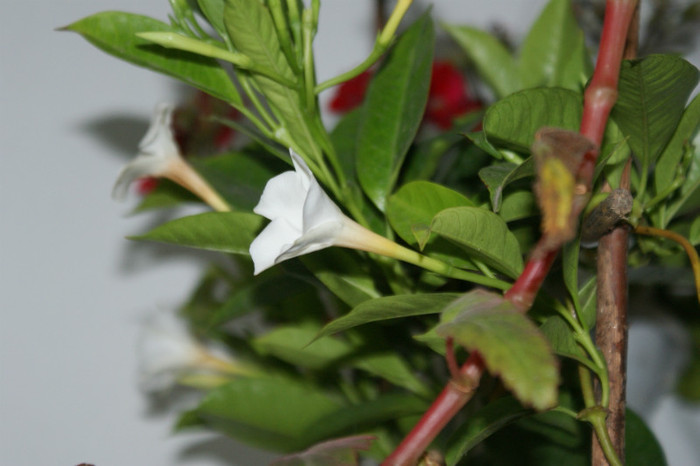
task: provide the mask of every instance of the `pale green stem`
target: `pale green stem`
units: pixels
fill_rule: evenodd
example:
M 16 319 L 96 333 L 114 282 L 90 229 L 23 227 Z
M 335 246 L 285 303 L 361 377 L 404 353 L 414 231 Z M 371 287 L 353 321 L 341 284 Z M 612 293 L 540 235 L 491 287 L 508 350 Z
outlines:
M 336 245 L 364 251 L 389 257 L 412 264 L 444 276 L 467 281 L 481 285 L 504 290 L 508 289 L 511 285 L 507 282 L 457 268 L 439 260 L 421 254 L 396 243 L 363 227 L 347 217 L 343 232 L 337 238 Z
M 349 80 L 357 76 L 366 70 L 375 63 L 388 48 L 392 41 L 397 30 L 398 26 L 412 2 L 412 0 L 398 0 L 396 5 L 384 28 L 378 37 L 371 53 L 361 64 L 349 71 L 328 80 L 316 86 L 315 93 L 317 94 L 328 88 Z
M 302 55 L 303 57 L 302 48 L 301 21 L 301 17 L 298 5 L 297 0 L 287 0 L 287 5 L 289 24 L 293 35 L 296 54 L 298 63 L 302 63 Z
M 315 78 L 315 68 L 312 44 L 313 45 L 314 28 L 312 14 L 312 10 L 307 9 L 303 11 L 302 22 L 303 51 L 305 102 L 305 106 L 307 111 L 307 115 L 318 114 L 316 106 L 316 96 L 314 92 Z
M 263 131 L 267 131 L 268 134 L 274 134 L 279 130 L 280 125 L 270 114 L 265 106 L 261 102 L 258 97 L 257 93 L 248 77 L 241 74 L 238 75 L 238 80 L 245 93 L 249 98 L 258 113 L 269 127 L 269 129 L 265 128 L 262 126 L 257 126 Z
M 229 62 L 242 69 L 248 70 L 264 76 L 284 86 L 291 88 L 296 88 L 296 83 L 287 79 L 268 69 L 257 64 L 249 57 L 243 54 L 236 52 L 232 52 L 222 47 L 197 39 L 170 32 L 142 32 L 135 35 L 139 37 L 164 47 L 185 51 L 212 58 L 220 59 Z
M 272 14 L 272 17 L 282 50 L 287 59 L 288 62 L 295 74 L 299 74 L 299 65 L 294 50 L 292 39 L 287 21 L 284 15 L 284 11 L 281 2 L 283 0 L 268 0 L 268 7 Z

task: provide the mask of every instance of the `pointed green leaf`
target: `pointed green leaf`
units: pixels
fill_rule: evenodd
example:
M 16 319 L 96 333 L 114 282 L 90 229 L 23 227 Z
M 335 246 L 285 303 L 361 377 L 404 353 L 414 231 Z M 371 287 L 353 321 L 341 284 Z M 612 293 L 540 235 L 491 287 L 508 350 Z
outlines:
M 167 24 L 149 17 L 121 12 L 103 12 L 82 19 L 64 28 L 79 33 L 87 40 L 105 52 L 134 64 L 171 76 L 197 88 L 234 106 L 239 107 L 243 105 L 240 95 L 226 72 L 216 60 L 177 50 L 164 48 L 136 36 L 137 33 L 148 32 L 178 32 Z
M 511 277 L 517 277 L 523 267 L 523 263 L 519 245 L 516 238 L 509 230 L 505 222 L 497 215 L 485 209 L 473 207 L 455 207 L 443 210 L 434 217 L 431 226 L 431 232 L 447 239 L 461 247 L 471 255 L 492 267 Z
M 659 155 L 668 142 L 677 126 L 685 107 L 688 98 L 698 81 L 698 70 L 692 65 L 682 58 L 668 55 L 651 55 L 642 59 L 622 62 L 618 88 L 618 98 L 611 115 L 624 134 L 630 137 L 629 144 L 636 156 L 640 158 L 645 170 L 653 166 Z
M 402 357 L 392 349 L 389 351 L 372 353 L 367 355 L 361 355 L 352 360 L 352 366 L 384 379 L 398 387 L 402 387 L 423 397 L 428 398 L 433 395 L 426 385 L 414 373 L 414 371 Z
M 433 218 L 438 212 L 450 207 L 473 206 L 472 202 L 462 194 L 438 184 L 426 181 L 414 181 L 403 186 L 389 198 L 386 214 L 391 226 L 402 239 L 411 245 L 417 243 L 414 233 L 416 227 L 429 228 Z
M 520 52 L 519 71 L 524 88 L 543 86 L 555 86 L 580 91 L 587 78 L 590 64 L 584 41 L 584 36 L 573 13 L 570 0 L 551 0 L 546 6 L 530 30 L 524 42 Z
M 524 407 L 514 398 L 507 396 L 490 403 L 469 416 L 467 420 L 452 435 L 449 440 L 445 458 L 447 466 L 453 466 L 474 447 L 505 426 L 533 412 L 529 409 Z
M 255 214 L 240 212 L 208 212 L 177 219 L 166 223 L 157 227 L 143 235 L 129 237 L 135 240 L 147 240 L 222 252 L 247 255 L 250 244 L 257 235 L 263 223 L 263 218 Z
M 527 152 L 532 144 L 535 132 L 543 126 L 548 126 L 577 131 L 580 124 L 582 112 L 582 99 L 581 95 L 571 90 L 559 88 L 536 88 L 517 92 L 497 102 L 487 110 L 484 120 L 484 129 L 490 142 L 503 144 L 516 150 Z
M 308 438 L 304 438 L 303 432 L 316 424 L 319 420 L 341 408 L 342 404 L 318 389 L 289 378 L 271 377 L 267 378 L 244 378 L 238 379 L 220 388 L 210 391 L 193 412 L 209 427 L 222 432 L 248 444 L 277 451 L 293 451 L 303 449 L 311 443 Z
M 177 184 L 166 179 L 160 179 L 154 190 L 150 192 L 145 196 L 134 210 L 133 213 L 138 213 L 150 210 L 174 207 L 184 203 L 201 203 L 202 201 L 188 190 L 182 187 Z
M 197 2 L 207 20 L 218 34 L 223 38 L 226 37 L 226 30 L 224 24 L 224 6 L 225 0 L 197 0 Z
M 470 351 L 479 351 L 490 373 L 499 375 L 505 384 L 523 404 L 542 410 L 553 407 L 557 401 L 557 388 L 559 383 L 558 366 L 545 337 L 526 316 L 518 312 L 514 305 L 499 295 L 481 290 L 476 290 L 465 294 L 462 298 L 450 304 L 443 312 L 440 325 L 435 329 L 438 336 L 445 338 L 450 337 Z
M 685 146 L 689 144 L 693 137 L 700 129 L 700 95 L 697 95 L 691 102 L 685 110 L 675 130 L 671 139 L 660 156 L 654 170 L 654 177 L 656 192 L 657 194 L 663 192 L 674 180 L 678 174 L 678 168 L 682 158 Z
M 434 32 L 431 18 L 427 12 L 407 30 L 403 33 L 370 84 L 363 107 L 363 116 L 358 135 L 356 168 L 359 181 L 366 194 L 381 211 L 385 210 L 387 197 L 392 190 L 409 147 L 421 123 L 428 95 L 434 43 Z
M 441 27 L 459 44 L 477 68 L 479 74 L 494 91 L 498 97 L 504 97 L 522 88 L 515 61 L 510 53 L 500 41 L 487 32 L 475 28 L 463 26 L 456 26 L 440 23 Z
M 344 331 L 357 326 L 372 322 L 420 315 L 433 314 L 440 312 L 446 305 L 461 295 L 457 293 L 437 293 L 435 294 L 425 294 L 397 295 L 378 298 L 363 302 L 353 309 L 347 314 L 330 322 L 318 333 L 317 338 Z
M 517 165 L 513 163 L 500 163 L 484 167 L 479 172 L 479 177 L 484 183 L 489 190 L 493 212 L 499 213 L 503 197 L 503 189 L 510 183 L 523 178 L 534 176 L 534 164 L 531 156 L 521 164 Z

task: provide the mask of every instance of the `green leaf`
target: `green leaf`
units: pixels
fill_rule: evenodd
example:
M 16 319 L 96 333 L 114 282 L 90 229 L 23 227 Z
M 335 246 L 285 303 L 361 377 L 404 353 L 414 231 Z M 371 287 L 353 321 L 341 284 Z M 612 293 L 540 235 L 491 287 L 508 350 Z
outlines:
M 352 360 L 352 366 L 384 379 L 397 386 L 402 387 L 427 399 L 433 394 L 427 387 L 414 373 L 414 371 L 402 357 L 392 349 L 391 351 L 379 352 L 359 356 Z
M 646 422 L 633 411 L 627 408 L 626 413 L 625 444 L 625 463 L 629 465 L 640 466 L 666 466 L 667 462 L 662 448 L 658 441 L 653 433 L 645 423 Z
M 518 70 L 522 80 L 524 88 L 543 86 L 555 86 L 580 91 L 587 77 L 590 65 L 584 41 L 584 36 L 573 13 L 570 0 L 551 0 L 544 9 L 530 30 L 522 46 Z
M 235 209 L 250 211 L 258 204 L 263 190 L 267 182 L 281 171 L 285 166 L 280 163 L 273 164 L 264 160 L 256 154 L 238 153 L 230 153 L 218 156 L 192 160 L 192 164 L 214 189 L 218 193 L 225 199 L 227 203 Z
M 224 21 L 224 6 L 225 0 L 197 0 L 197 2 L 207 20 L 218 34 L 223 38 L 227 37 Z
M 263 68 L 271 70 L 285 80 L 297 82 L 297 79 L 288 63 L 280 45 L 274 23 L 268 9 L 258 0 L 226 0 L 224 11 L 224 23 L 229 36 L 237 50 L 250 58 Z M 309 128 L 305 114 L 302 110 L 298 91 L 260 75 L 254 74 L 254 78 L 268 102 L 278 116 L 289 134 L 283 136 L 283 140 L 290 138 L 297 143 L 299 152 L 308 157 L 318 153 L 318 147 Z
M 259 231 L 263 221 L 262 217 L 252 213 L 236 212 L 209 212 L 176 219 L 157 227 L 143 235 L 128 237 L 134 240 L 147 240 L 196 248 L 236 254 L 249 255 L 249 246 Z
M 356 108 L 345 115 L 336 125 L 330 135 L 331 141 L 336 151 L 343 173 L 348 184 L 354 187 L 356 183 L 355 162 L 358 132 L 362 116 L 361 109 Z
M 409 147 L 421 123 L 428 95 L 434 43 L 434 32 L 431 18 L 427 12 L 407 30 L 403 33 L 370 84 L 363 107 L 363 116 L 358 135 L 356 169 L 360 184 L 367 195 L 380 211 L 384 211 L 387 197 L 392 190 Z
M 261 354 L 273 356 L 291 364 L 310 369 L 321 369 L 352 353 L 354 349 L 352 345 L 339 339 L 329 337 L 319 338 L 309 343 L 318 332 L 318 327 L 314 324 L 303 324 L 299 325 L 280 326 L 256 338 L 252 342 L 253 347 Z
M 136 36 L 137 33 L 148 32 L 179 32 L 167 24 L 145 16 L 121 12 L 103 12 L 82 19 L 64 28 L 78 33 L 95 46 L 114 56 L 134 64 L 171 76 L 229 103 L 235 107 L 242 107 L 243 103 L 239 94 L 226 72 L 216 60 L 177 50 L 164 48 Z
M 372 322 L 422 315 L 439 313 L 446 305 L 462 295 L 455 293 L 436 293 L 434 294 L 419 294 L 387 296 L 366 301 L 358 305 L 347 314 L 330 322 L 320 331 L 316 338 L 344 331 L 357 326 Z
M 448 441 L 448 445 L 445 456 L 446 464 L 450 466 L 456 465 L 461 458 L 474 447 L 503 427 L 533 412 L 529 409 L 524 407 L 514 398 L 506 396 L 488 404 L 469 416 L 467 420 L 452 435 Z
M 656 193 L 658 194 L 662 192 L 674 181 L 678 174 L 678 168 L 684 152 L 684 147 L 689 144 L 694 135 L 700 130 L 700 95 L 697 95 L 691 102 L 685 110 L 675 130 L 671 139 L 660 156 L 654 170 L 654 178 Z
M 522 88 L 515 60 L 501 42 L 489 33 L 475 28 L 463 26 L 456 26 L 440 23 L 441 27 L 459 44 L 477 68 L 479 76 L 492 88 L 498 97 L 504 97 Z
M 489 191 L 493 211 L 498 213 L 501 207 L 501 203 L 503 198 L 503 189 L 510 183 L 528 177 L 534 177 L 534 167 L 533 158 L 531 157 L 518 165 L 511 163 L 500 163 L 484 167 L 479 172 L 479 177 L 484 183 Z
M 540 331 L 546 336 L 550 343 L 554 352 L 558 355 L 576 360 L 584 363 L 588 362 L 585 354 L 575 341 L 571 327 L 563 318 L 558 315 L 554 315 L 547 318 L 544 323 L 540 326 Z
M 386 213 L 391 226 L 402 239 L 408 243 L 414 245 L 418 243 L 414 234 L 416 227 L 428 229 L 435 215 L 441 211 L 450 207 L 473 206 L 472 202 L 462 194 L 438 184 L 426 181 L 414 181 L 403 186 L 389 198 Z
M 368 431 L 383 423 L 407 416 L 419 415 L 427 409 L 427 403 L 413 395 L 401 393 L 386 393 L 372 400 L 349 406 L 345 406 L 319 420 L 318 424 L 312 427 L 303 436 L 308 437 L 324 438 L 361 432 Z
M 535 216 L 539 212 L 534 194 L 530 191 L 516 191 L 506 195 L 503 199 L 501 207 L 498 215 L 506 222 L 510 222 Z
M 330 248 L 313 254 L 304 256 L 300 258 L 303 263 L 315 276 L 321 282 L 333 293 L 348 305 L 353 307 L 363 302 L 380 296 L 366 263 L 361 262 L 353 251 L 344 250 L 339 248 Z
M 595 326 L 596 318 L 597 292 L 597 283 L 596 276 L 593 276 L 580 288 L 579 293 L 580 310 L 579 311 L 579 320 L 586 329 L 591 329 Z
M 499 295 L 481 290 L 466 293 L 463 297 L 449 305 L 443 312 L 439 326 L 435 330 L 437 335 L 445 338 L 450 337 L 470 351 L 480 351 L 489 372 L 500 376 L 503 382 L 523 404 L 542 410 L 553 407 L 557 403 L 558 366 L 545 337 L 527 317 L 518 311 L 514 305 Z
M 497 102 L 487 110 L 484 120 L 484 130 L 492 143 L 499 143 L 520 151 L 527 152 L 532 144 L 535 132 L 543 126 L 555 127 L 577 131 L 580 125 L 582 110 L 582 100 L 581 95 L 571 90 L 559 88 L 536 88 L 517 92 Z
M 241 378 L 208 393 L 194 412 L 207 426 L 251 445 L 276 451 L 293 451 L 303 449 L 314 441 L 304 435 L 304 431 L 318 424 L 319 420 L 341 408 L 342 404 L 322 391 L 290 378 L 271 377 L 269 378 Z
M 474 207 L 456 207 L 443 210 L 434 217 L 431 225 L 430 231 L 455 243 L 477 259 L 511 277 L 517 277 L 523 267 L 521 252 L 516 238 L 509 230 L 505 222 L 497 215 L 485 209 Z
M 685 107 L 688 98 L 698 81 L 698 70 L 682 58 L 668 55 L 651 55 L 640 60 L 623 61 L 620 72 L 618 88 L 618 98 L 611 115 L 624 134 L 629 136 L 629 144 L 636 156 L 641 159 L 644 170 L 652 167 L 663 149 L 667 144 L 677 126 Z

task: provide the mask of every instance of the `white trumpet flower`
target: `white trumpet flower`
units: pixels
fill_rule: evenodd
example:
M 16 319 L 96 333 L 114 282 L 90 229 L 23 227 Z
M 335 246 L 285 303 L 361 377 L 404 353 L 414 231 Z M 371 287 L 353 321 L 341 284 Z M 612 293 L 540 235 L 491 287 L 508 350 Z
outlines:
M 188 330 L 184 322 L 171 312 L 160 311 L 151 316 L 144 324 L 138 343 L 137 349 L 139 360 L 139 384 L 142 390 L 149 393 L 161 392 L 173 387 L 180 380 L 185 377 L 197 374 L 220 374 L 231 375 L 239 372 L 237 365 L 229 355 L 217 348 L 207 347 L 195 339 Z
M 221 211 L 229 211 L 229 207 L 220 197 L 182 157 L 172 130 L 172 120 L 173 108 L 170 104 L 161 103 L 155 108 L 149 129 L 139 144 L 139 155 L 126 165 L 121 171 L 113 188 L 112 197 L 118 200 L 125 200 L 130 184 L 137 179 L 149 176 L 168 178 L 194 193 L 216 210 Z
M 399 245 L 368 230 L 343 214 L 339 208 L 322 189 L 302 157 L 290 149 L 290 154 L 296 171 L 285 172 L 269 180 L 254 212 L 271 220 L 270 224 L 257 236 L 250 246 L 250 254 L 254 264 L 255 275 L 285 260 L 332 246 L 339 246 L 367 251 L 395 257 L 401 248 Z

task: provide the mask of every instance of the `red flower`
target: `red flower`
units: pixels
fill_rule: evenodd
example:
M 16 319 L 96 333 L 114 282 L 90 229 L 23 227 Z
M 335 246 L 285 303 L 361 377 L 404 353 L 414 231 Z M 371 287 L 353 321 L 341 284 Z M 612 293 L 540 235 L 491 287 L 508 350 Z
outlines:
M 158 178 L 150 176 L 147 177 L 139 178 L 136 183 L 136 190 L 140 195 L 144 196 L 150 193 L 157 187 L 159 180 Z
M 454 119 L 481 107 L 481 103 L 477 100 L 470 97 L 468 84 L 461 72 L 449 62 L 443 61 L 433 62 L 431 81 L 426 109 L 424 117 L 427 121 L 443 129 L 450 128 Z M 367 70 L 356 77 L 339 85 L 336 89 L 335 94 L 329 104 L 329 109 L 336 113 L 345 113 L 360 105 L 363 100 L 372 75 L 371 71 Z
M 450 128 L 454 119 L 481 107 L 480 101 L 468 97 L 468 84 L 461 72 L 450 63 L 438 61 L 433 63 L 431 81 L 428 101 L 425 114 L 426 119 L 442 129 Z
M 360 105 L 363 100 L 372 75 L 371 70 L 367 70 L 359 75 L 337 86 L 335 93 L 329 104 L 329 108 L 332 112 L 339 113 L 345 113 Z

